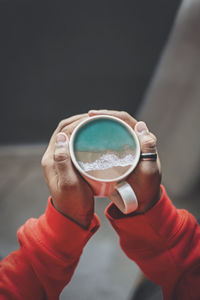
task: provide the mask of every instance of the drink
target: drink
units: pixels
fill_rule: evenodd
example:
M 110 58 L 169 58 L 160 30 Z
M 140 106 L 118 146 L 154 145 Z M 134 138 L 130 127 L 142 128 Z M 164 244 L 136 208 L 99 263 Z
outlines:
M 74 140 L 74 152 L 76 160 L 83 171 L 98 180 L 115 180 L 127 173 L 134 163 L 136 158 L 136 142 L 131 132 L 121 123 L 117 120 L 108 118 L 98 118 L 84 124 L 78 131 Z

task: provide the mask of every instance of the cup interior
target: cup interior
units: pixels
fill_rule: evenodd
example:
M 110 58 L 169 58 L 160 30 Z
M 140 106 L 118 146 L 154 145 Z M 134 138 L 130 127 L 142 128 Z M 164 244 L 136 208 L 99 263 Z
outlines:
M 138 139 L 134 131 L 128 124 L 117 118 L 105 115 L 107 116 L 97 116 L 91 117 L 79 124 L 72 134 L 70 141 L 70 149 L 72 160 L 78 170 L 86 176 L 97 181 L 109 182 L 110 181 L 118 181 L 126 177 L 134 169 L 138 162 L 140 153 L 140 147 Z

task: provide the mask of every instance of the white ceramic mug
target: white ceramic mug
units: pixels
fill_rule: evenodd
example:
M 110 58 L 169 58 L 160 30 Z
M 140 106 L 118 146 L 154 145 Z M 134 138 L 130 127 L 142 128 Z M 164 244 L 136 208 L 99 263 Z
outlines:
M 73 164 L 80 173 L 93 189 L 96 196 L 107 196 L 115 203 L 122 212 L 126 214 L 134 211 L 137 207 L 137 198 L 132 188 L 125 180 L 128 175 L 135 169 L 140 157 L 140 143 L 133 129 L 126 123 L 120 119 L 112 116 L 104 115 L 98 115 L 100 116 L 89 117 L 80 123 L 74 130 L 70 139 L 70 153 Z

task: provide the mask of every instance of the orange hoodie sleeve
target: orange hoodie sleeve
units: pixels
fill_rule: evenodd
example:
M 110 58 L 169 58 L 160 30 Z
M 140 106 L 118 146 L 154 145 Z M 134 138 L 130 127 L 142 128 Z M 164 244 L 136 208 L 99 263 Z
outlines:
M 125 216 L 112 204 L 106 209 L 106 215 L 119 236 L 121 246 L 128 257 L 136 262 L 147 277 L 162 287 L 164 296 L 164 299 L 171 300 L 171 299 L 192 300 L 200 299 L 200 228 L 194 217 L 190 213 L 185 210 L 178 210 L 171 202 L 166 193 L 165 189 L 161 185 L 162 195 L 158 203 L 145 214 Z
M 18 231 L 18 239 L 21 247 L 1 261 L 0 266 L 0 300 L 16 300 L 20 299 L 39 300 L 43 299 L 54 300 L 59 299 L 60 293 L 70 280 L 77 265 L 83 249 L 90 237 L 95 233 L 99 226 L 99 220 L 95 214 L 88 231 L 84 229 L 69 219 L 60 214 L 51 204 L 50 198 L 48 204 L 45 214 L 38 219 L 29 219 Z

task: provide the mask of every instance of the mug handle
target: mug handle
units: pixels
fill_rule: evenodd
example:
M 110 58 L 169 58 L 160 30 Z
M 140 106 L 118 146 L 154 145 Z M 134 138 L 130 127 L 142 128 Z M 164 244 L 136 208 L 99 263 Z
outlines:
M 138 203 L 137 198 L 133 189 L 126 181 L 124 181 L 117 184 L 116 183 L 115 189 L 109 196 L 109 198 L 119 209 L 122 213 L 127 214 L 128 214 L 134 211 L 138 208 Z

